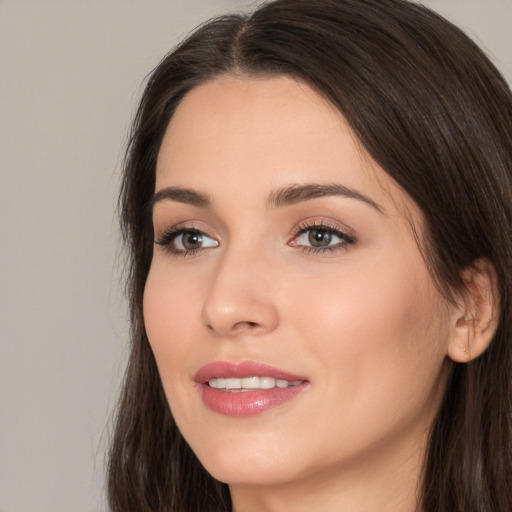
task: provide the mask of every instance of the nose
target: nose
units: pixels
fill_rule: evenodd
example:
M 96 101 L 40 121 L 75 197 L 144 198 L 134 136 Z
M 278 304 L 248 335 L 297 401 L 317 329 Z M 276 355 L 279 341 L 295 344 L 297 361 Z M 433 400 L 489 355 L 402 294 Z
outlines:
M 206 328 L 221 337 L 232 337 L 243 334 L 260 335 L 273 331 L 277 326 L 279 322 L 277 307 L 273 300 L 274 294 L 273 278 L 270 264 L 254 254 L 248 254 L 240 251 L 236 253 L 233 251 L 224 255 L 217 265 L 202 308 L 202 321 Z

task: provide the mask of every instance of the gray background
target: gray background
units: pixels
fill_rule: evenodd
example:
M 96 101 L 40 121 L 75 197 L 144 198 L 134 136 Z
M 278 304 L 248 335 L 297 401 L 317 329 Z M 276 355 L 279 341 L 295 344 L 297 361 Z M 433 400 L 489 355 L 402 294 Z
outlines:
M 229 9 L 238 9 L 256 2 L 229 0 L 105 0 L 0 0 L 0 326 L 0 512 L 91 512 L 106 510 L 103 493 L 104 462 L 112 411 L 126 358 L 128 333 L 118 260 L 119 239 L 114 208 L 123 145 L 144 77 L 174 43 L 204 19 Z M 487 49 L 498 66 L 512 83 L 512 0 L 432 0 L 423 2 L 452 19 Z

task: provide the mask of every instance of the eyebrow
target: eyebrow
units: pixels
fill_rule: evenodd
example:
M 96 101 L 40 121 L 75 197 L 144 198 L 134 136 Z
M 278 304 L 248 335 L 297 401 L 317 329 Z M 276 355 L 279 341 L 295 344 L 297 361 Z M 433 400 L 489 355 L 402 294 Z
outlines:
M 147 205 L 148 210 L 151 211 L 156 203 L 166 200 L 188 204 L 201 208 L 212 208 L 213 202 L 208 195 L 201 193 L 189 188 L 173 187 L 166 187 L 159 190 L 152 196 Z
M 332 196 L 341 196 L 358 200 L 363 202 L 374 208 L 380 213 L 384 213 L 382 207 L 369 197 L 356 190 L 347 187 L 340 184 L 332 183 L 323 184 L 317 183 L 308 183 L 306 184 L 295 184 L 277 189 L 270 194 L 268 201 L 268 205 L 272 207 L 279 207 L 286 206 L 323 197 Z
M 380 213 L 384 213 L 382 207 L 370 198 L 358 191 L 347 187 L 340 184 L 332 183 L 323 184 L 319 183 L 308 183 L 304 184 L 294 184 L 276 189 L 268 196 L 267 205 L 273 208 L 277 208 L 315 199 L 318 198 L 332 196 L 340 196 L 355 199 L 363 202 L 374 208 Z M 151 198 L 147 204 L 148 211 L 152 211 L 154 205 L 161 201 L 168 200 L 187 204 L 201 208 L 207 209 L 213 207 L 213 200 L 207 195 L 199 192 L 192 189 L 179 187 L 166 187 L 156 192 Z

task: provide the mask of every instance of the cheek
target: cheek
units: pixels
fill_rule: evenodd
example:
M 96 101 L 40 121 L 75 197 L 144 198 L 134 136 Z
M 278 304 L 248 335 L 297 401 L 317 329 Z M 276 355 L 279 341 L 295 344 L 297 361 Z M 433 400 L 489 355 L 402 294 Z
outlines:
M 194 299 L 196 291 L 194 286 L 183 286 L 176 277 L 166 271 L 164 266 L 157 263 L 150 270 L 146 284 L 144 294 L 143 306 L 145 327 L 151 347 L 155 356 L 160 373 L 165 385 L 165 379 L 177 374 L 171 370 L 176 367 L 183 367 L 184 361 L 192 326 L 197 325 L 199 312 L 197 308 L 199 302 Z
M 145 287 L 143 307 L 145 327 L 149 342 L 154 355 L 164 390 L 175 420 L 182 431 L 181 426 L 193 423 L 191 404 L 197 399 L 195 387 L 191 385 L 193 375 L 196 369 L 192 366 L 194 358 L 190 356 L 192 351 L 201 353 L 201 339 L 192 331 L 198 326 L 200 319 L 200 303 L 197 299 L 197 284 L 184 283 L 179 274 L 171 273 L 168 268 L 157 261 L 151 268 Z
M 382 427 L 386 417 L 394 415 L 396 419 L 421 413 L 431 400 L 434 407 L 443 383 L 442 372 L 449 332 L 444 317 L 441 300 L 422 261 L 392 259 L 380 267 L 361 264 L 361 272 L 355 267 L 340 274 L 337 279 L 327 281 L 314 292 L 308 286 L 308 292 L 296 297 L 294 313 L 296 319 L 302 319 L 302 332 L 310 341 L 306 358 L 321 362 L 318 373 L 323 384 L 339 398 L 338 407 L 330 413 L 338 416 L 339 424 L 345 424 L 344 418 L 354 418 L 354 426 L 362 432 L 374 425 Z
M 364 261 L 350 266 L 327 279 L 319 279 L 302 287 L 302 294 L 298 288 L 290 298 L 293 303 L 292 311 L 296 319 L 318 332 L 319 342 L 325 349 L 336 351 L 337 346 L 352 347 L 357 351 L 365 351 L 366 347 L 382 352 L 394 346 L 405 350 L 415 347 L 420 350 L 424 340 L 431 338 L 428 344 L 431 348 L 443 323 L 442 302 L 423 263 L 419 265 L 409 259 L 395 258 L 396 261 L 388 260 L 379 265 L 366 265 Z

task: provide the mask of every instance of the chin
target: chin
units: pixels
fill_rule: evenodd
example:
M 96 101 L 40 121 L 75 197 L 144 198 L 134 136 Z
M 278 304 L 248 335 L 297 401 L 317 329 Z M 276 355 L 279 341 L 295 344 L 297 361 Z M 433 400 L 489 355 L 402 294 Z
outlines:
M 223 445 L 212 440 L 208 447 L 192 447 L 200 461 L 208 472 L 217 480 L 232 485 L 253 485 L 258 486 L 273 485 L 295 479 L 298 465 L 296 460 L 290 459 L 289 455 L 281 442 L 276 441 L 265 443 L 258 443 L 254 440 L 243 442 L 233 439 L 231 443 Z
M 279 465 L 252 463 L 248 461 L 239 462 L 236 464 L 227 465 L 223 463 L 216 463 L 205 465 L 205 469 L 217 480 L 229 485 L 244 486 L 264 486 L 279 485 L 296 479 L 295 475 L 289 473 L 289 466 L 286 470 Z

